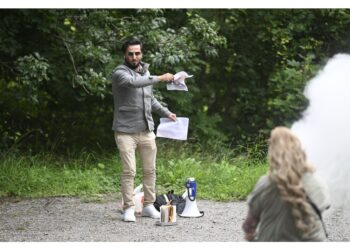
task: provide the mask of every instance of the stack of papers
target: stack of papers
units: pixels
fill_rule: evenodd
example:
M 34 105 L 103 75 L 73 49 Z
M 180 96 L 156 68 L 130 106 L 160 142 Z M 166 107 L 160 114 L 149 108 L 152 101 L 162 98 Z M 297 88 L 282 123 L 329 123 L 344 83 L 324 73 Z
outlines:
M 188 78 L 193 77 L 193 75 L 189 75 L 184 71 L 183 71 L 176 73 L 174 76 L 174 80 L 170 83 L 167 84 L 167 90 L 175 90 L 184 91 L 188 91 L 188 89 L 185 83 L 185 79 Z
M 160 123 L 157 129 L 157 133 L 156 135 L 157 137 L 161 137 L 179 140 L 187 140 L 188 128 L 189 122 L 189 118 L 183 117 L 177 117 L 177 118 L 176 122 L 168 118 L 160 118 Z
M 176 122 L 168 118 L 160 118 L 160 123 L 157 129 L 156 137 L 162 137 L 171 139 L 182 140 L 187 140 L 188 129 L 189 123 L 189 118 L 183 117 L 177 117 Z M 188 78 L 193 77 L 193 75 L 189 75 L 184 71 L 180 71 L 174 75 L 174 80 L 170 83 L 167 84 L 167 90 L 171 90 L 188 91 L 188 89 L 185 83 L 185 79 Z

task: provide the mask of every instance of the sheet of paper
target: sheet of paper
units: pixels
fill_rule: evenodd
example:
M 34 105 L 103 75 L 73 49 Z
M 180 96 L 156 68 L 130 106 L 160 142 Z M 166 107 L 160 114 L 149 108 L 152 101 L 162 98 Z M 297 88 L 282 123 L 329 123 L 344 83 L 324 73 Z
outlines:
M 168 118 L 160 118 L 160 123 L 157 129 L 157 133 L 156 136 L 158 137 L 162 137 L 171 139 L 182 140 L 187 140 L 188 129 L 189 123 L 189 118 L 183 117 L 177 117 L 177 118 L 176 122 Z
M 175 90 L 184 91 L 188 91 L 187 85 L 185 83 L 185 79 L 188 78 L 193 77 L 193 75 L 189 75 L 184 71 L 183 71 L 176 73 L 174 76 L 174 81 L 171 81 L 173 82 L 167 84 L 167 90 Z

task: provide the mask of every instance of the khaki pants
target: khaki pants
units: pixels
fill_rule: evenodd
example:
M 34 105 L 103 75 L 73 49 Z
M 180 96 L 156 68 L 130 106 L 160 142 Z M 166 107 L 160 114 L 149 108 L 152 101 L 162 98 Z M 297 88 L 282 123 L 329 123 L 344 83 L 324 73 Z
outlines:
M 134 180 L 136 173 L 136 158 L 135 154 L 137 150 L 140 154 L 143 176 L 144 206 L 154 203 L 156 196 L 155 192 L 156 170 L 156 165 L 155 165 L 157 149 L 155 141 L 155 134 L 151 132 L 129 133 L 115 132 L 115 139 L 121 159 L 123 167 L 123 171 L 121 177 L 121 188 L 124 205 L 123 208 L 124 210 L 130 207 L 134 207 L 135 205 L 133 201 Z

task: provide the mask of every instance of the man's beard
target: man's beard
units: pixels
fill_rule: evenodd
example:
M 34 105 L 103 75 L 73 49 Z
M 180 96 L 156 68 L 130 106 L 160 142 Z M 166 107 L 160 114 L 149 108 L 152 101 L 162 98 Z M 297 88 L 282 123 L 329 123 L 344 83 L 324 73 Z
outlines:
M 138 68 L 140 64 L 140 63 L 139 61 L 136 65 L 129 62 L 125 60 L 126 65 L 130 68 L 134 70 Z

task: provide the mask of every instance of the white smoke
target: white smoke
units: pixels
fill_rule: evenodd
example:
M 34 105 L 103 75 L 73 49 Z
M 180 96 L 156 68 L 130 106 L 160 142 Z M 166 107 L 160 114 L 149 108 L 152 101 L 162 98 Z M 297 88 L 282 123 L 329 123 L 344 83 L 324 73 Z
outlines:
M 325 67 L 306 86 L 304 93 L 310 102 L 309 106 L 304 113 L 302 119 L 293 124 L 292 129 L 295 134 L 299 137 L 307 153 L 309 162 L 316 168 L 316 172 L 328 185 L 330 192 L 333 208 L 339 208 L 344 211 L 350 211 L 350 55 L 344 54 L 338 54 L 329 60 Z

